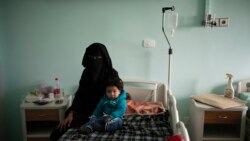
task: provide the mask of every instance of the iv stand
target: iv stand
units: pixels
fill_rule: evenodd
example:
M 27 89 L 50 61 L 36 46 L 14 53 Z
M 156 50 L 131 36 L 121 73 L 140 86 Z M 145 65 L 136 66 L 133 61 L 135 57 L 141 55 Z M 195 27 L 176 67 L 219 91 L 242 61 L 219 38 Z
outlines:
M 168 10 L 174 11 L 175 10 L 174 6 L 170 7 L 166 7 L 162 8 L 163 15 L 162 20 L 162 30 L 167 41 L 169 46 L 168 55 L 169 53 L 169 57 L 168 72 L 168 96 L 171 92 L 171 60 L 173 52 L 172 48 L 171 47 L 170 43 L 166 34 L 165 31 L 164 27 L 165 23 L 165 11 Z

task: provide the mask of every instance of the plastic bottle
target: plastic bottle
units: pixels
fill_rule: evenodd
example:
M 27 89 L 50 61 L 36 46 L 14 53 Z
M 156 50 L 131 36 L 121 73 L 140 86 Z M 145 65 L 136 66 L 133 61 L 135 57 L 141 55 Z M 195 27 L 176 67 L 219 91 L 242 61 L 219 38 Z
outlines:
M 61 91 L 59 79 L 60 78 L 56 77 L 55 78 L 56 85 L 53 92 L 54 94 L 55 99 L 56 98 L 60 98 L 61 96 Z
M 233 75 L 231 74 L 226 74 L 228 79 L 228 83 L 226 88 L 224 92 L 224 97 L 230 98 L 233 99 L 234 97 L 234 89 L 232 83 L 233 85 Z

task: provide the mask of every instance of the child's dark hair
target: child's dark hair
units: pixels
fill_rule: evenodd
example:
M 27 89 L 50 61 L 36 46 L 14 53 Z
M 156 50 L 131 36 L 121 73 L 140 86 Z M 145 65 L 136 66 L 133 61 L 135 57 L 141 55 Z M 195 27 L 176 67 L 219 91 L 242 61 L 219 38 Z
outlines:
M 105 84 L 105 88 L 109 86 L 116 86 L 119 90 L 123 90 L 124 85 L 122 80 L 119 78 L 118 77 L 111 79 L 107 80 Z

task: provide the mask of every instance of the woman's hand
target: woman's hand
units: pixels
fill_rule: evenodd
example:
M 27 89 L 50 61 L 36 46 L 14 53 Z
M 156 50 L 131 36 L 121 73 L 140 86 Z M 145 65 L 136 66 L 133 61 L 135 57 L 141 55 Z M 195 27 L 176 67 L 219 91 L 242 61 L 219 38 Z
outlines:
M 61 122 L 60 123 L 57 128 L 58 129 L 61 131 L 62 129 L 65 130 L 67 126 L 68 128 L 70 126 L 73 119 L 73 112 L 71 111 L 65 119 Z

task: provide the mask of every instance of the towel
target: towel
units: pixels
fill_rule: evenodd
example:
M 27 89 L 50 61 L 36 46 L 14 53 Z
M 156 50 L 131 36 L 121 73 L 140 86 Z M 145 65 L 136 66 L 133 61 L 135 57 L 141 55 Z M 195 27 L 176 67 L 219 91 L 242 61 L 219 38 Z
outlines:
M 126 114 L 130 114 L 147 115 L 158 114 L 166 111 L 162 103 L 163 102 L 136 102 L 132 100 L 127 100 L 127 105 Z

